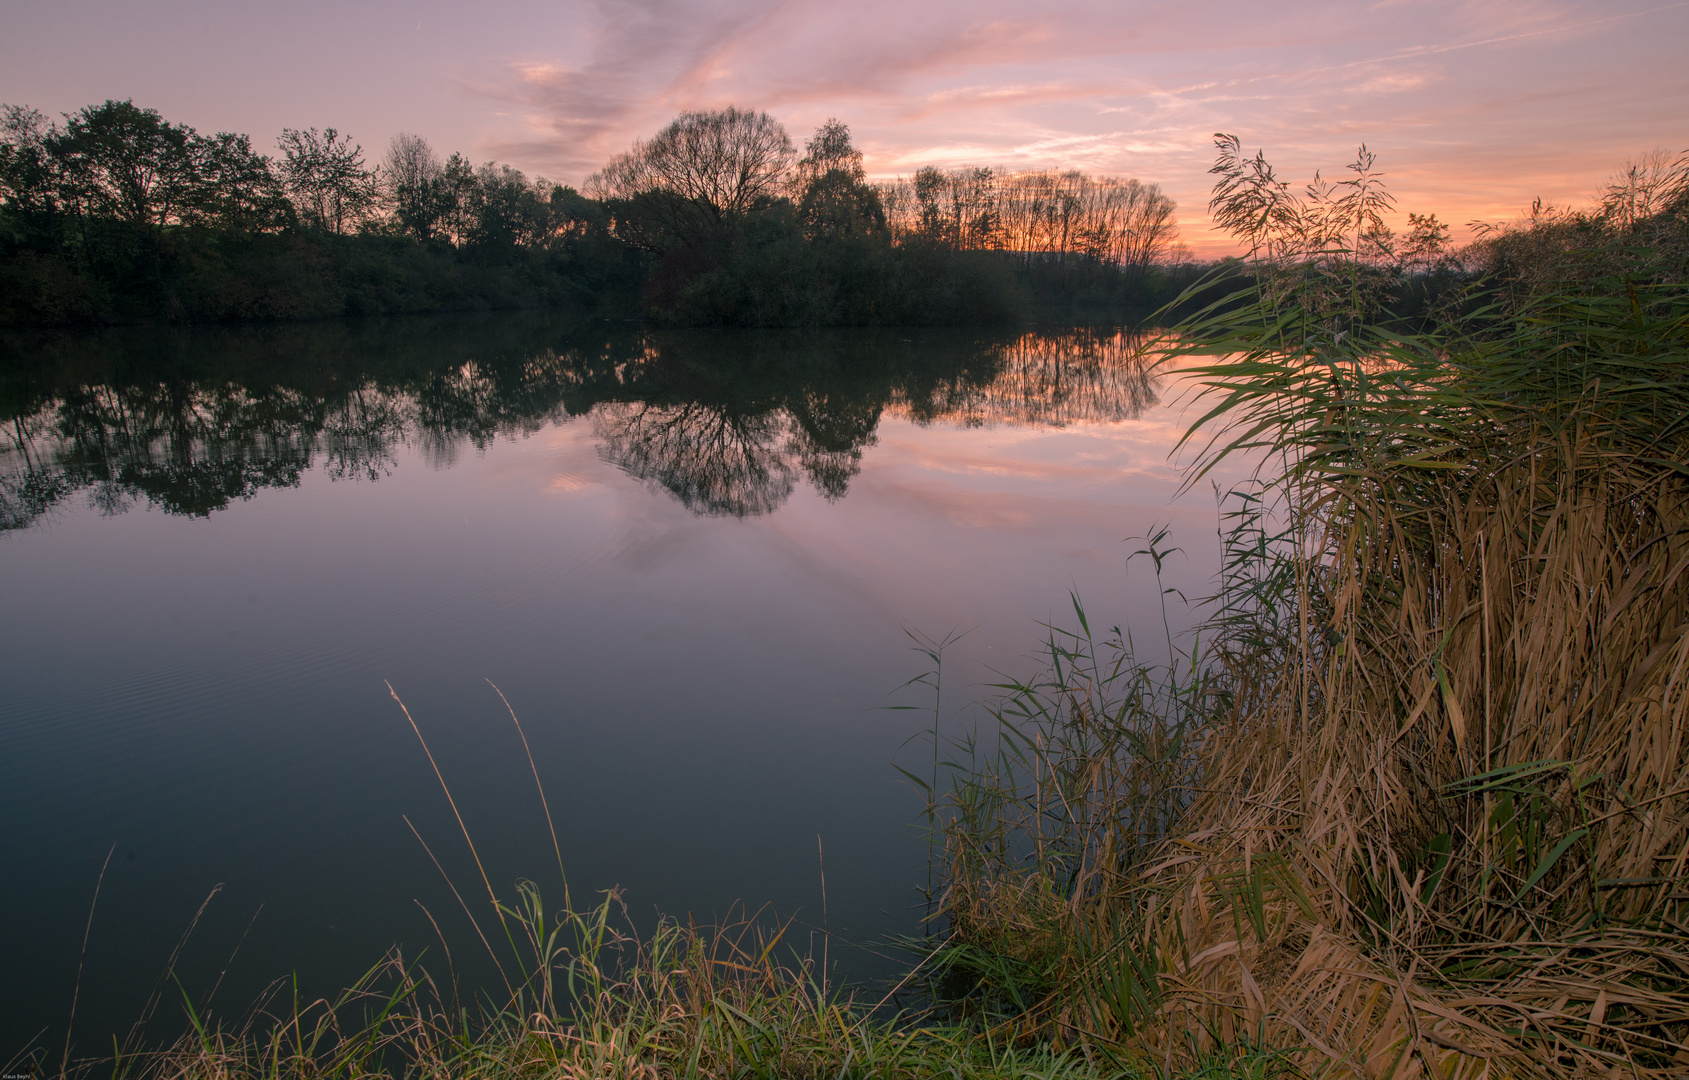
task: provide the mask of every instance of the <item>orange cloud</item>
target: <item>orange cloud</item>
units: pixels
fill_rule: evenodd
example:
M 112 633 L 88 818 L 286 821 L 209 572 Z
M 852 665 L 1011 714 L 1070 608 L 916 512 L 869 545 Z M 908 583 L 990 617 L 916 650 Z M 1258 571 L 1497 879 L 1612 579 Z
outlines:
M 1689 82 L 1681 78 L 1677 46 L 1689 37 L 1689 3 L 1612 6 L 1596 17 L 1570 4 L 1524 0 L 1400 0 L 1363 7 L 1323 0 L 1288 9 L 1227 0 L 1188 3 L 977 3 L 826 5 L 807 0 L 635 0 L 593 6 L 573 64 L 538 54 L 510 62 L 476 89 L 524 117 L 522 130 L 487 139 L 488 150 L 577 179 L 681 109 L 732 103 L 771 110 L 798 138 L 829 114 L 849 122 L 874 174 L 906 173 L 927 163 L 1076 168 L 1132 175 L 1159 183 L 1178 201 L 1185 240 L 1201 255 L 1231 250 L 1230 239 L 1214 233 L 1205 215 L 1212 133 L 1228 130 L 1267 150 L 1284 175 L 1303 178 L 1342 166 L 1362 141 L 1379 153 L 1404 212 L 1436 212 L 1446 221 L 1510 217 L 1540 195 L 1557 202 L 1582 201 L 1628 155 L 1662 145 L 1689 145 Z

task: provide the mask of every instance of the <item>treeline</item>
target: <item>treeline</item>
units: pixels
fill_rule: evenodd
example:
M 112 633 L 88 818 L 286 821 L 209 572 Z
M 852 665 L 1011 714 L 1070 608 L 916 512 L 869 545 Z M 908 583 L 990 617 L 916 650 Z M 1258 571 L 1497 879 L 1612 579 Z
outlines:
M 1176 241 L 1175 204 L 1155 186 L 1134 179 L 1047 170 L 1009 173 L 989 168 L 939 169 L 927 166 L 912 177 L 880 185 L 890 227 L 896 237 L 938 240 L 957 247 L 1011 252 L 1027 263 L 1078 257 L 1145 272 Z
M 1059 319 L 1149 311 L 1177 293 L 1178 276 L 1158 264 L 1176 239 L 1172 203 L 1153 184 L 1070 173 L 1002 174 L 989 169 L 921 170 L 911 182 L 871 183 L 846 126 L 832 119 L 818 129 L 799 155 L 781 125 L 765 114 L 731 109 L 682 115 L 652 139 L 613 159 L 587 182 L 587 192 L 607 207 L 615 236 L 654 259 L 646 290 L 647 309 L 681 322 L 774 325 L 1012 322 L 1036 316 Z
M 342 315 L 589 303 L 637 283 L 637 265 L 623 265 L 621 248 L 589 226 L 594 209 L 571 190 L 491 163 L 476 168 L 456 154 L 441 164 L 419 137 L 399 135 L 380 165 L 367 163 L 361 147 L 334 129 L 283 130 L 276 159 L 256 151 L 245 134 L 202 134 L 127 101 L 106 101 L 51 123 L 36 110 L 6 105 L 0 113 L 0 322 L 16 324 L 317 318 Z
M 274 157 L 257 151 L 245 134 L 201 134 L 128 101 L 108 101 L 53 121 L 19 105 L 0 108 L 0 324 L 301 319 L 340 315 L 563 306 L 684 324 L 773 325 L 996 323 L 1147 311 L 1177 292 L 1178 277 L 1160 264 L 1174 241 L 1173 204 L 1150 183 L 1080 174 L 923 170 L 908 182 L 870 183 L 845 126 L 829 120 L 799 154 L 784 129 L 766 114 L 735 109 L 685 114 L 593 175 L 584 194 L 504 165 L 440 156 L 418 135 L 399 134 L 378 163 L 337 129 L 284 129 Z

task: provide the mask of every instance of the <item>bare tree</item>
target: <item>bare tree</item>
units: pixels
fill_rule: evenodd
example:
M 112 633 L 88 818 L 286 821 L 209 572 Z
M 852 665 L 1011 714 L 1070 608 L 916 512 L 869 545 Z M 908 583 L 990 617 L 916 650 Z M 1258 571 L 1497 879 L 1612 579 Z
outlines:
M 701 242 L 729 221 L 778 196 L 795 150 L 784 128 L 768 114 L 731 108 L 707 112 L 684 112 L 650 140 L 612 159 L 587 181 L 587 191 L 597 198 L 619 202 L 624 206 L 616 221 L 617 233 L 631 244 L 653 250 Z
M 284 184 L 299 214 L 309 225 L 339 235 L 366 217 L 376 202 L 376 173 L 365 166 L 360 146 L 330 127 L 321 132 L 312 128 L 303 130 L 284 129 L 278 143 L 284 155 L 281 167 Z
M 1129 268 L 1142 268 L 1162 257 L 1176 239 L 1175 204 L 1155 185 L 1128 178 L 1089 175 L 1076 171 L 1001 172 L 989 168 L 937 169 L 922 168 L 911 180 L 899 179 L 881 187 L 890 227 L 899 238 L 920 237 L 960 249 L 1013 251 L 1028 260 L 1082 255 Z
M 410 133 L 401 133 L 392 137 L 381 171 L 385 191 L 397 222 L 403 231 L 421 241 L 431 240 L 444 219 L 450 218 L 455 202 L 455 187 L 446 183 L 445 170 L 425 139 Z

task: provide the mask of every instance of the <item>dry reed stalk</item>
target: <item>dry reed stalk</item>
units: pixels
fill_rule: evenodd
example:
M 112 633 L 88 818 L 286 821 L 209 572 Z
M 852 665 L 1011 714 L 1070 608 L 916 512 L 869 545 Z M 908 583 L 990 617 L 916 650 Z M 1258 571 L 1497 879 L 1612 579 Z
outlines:
M 1342 1072 L 1543 1075 L 1674 1075 L 1689 1066 L 1689 943 L 1684 932 L 1684 862 L 1689 853 L 1689 622 L 1689 488 L 1675 472 L 1627 468 L 1589 446 L 1561 441 L 1423 507 L 1429 518 L 1414 522 L 1360 484 L 1338 493 L 1348 504 L 1315 600 L 1332 640 L 1314 655 L 1298 654 L 1274 678 L 1279 693 L 1251 707 L 1264 710 L 1217 731 L 1207 795 L 1193 808 L 1184 845 L 1195 860 L 1159 868 L 1131 886 L 1162 896 L 1160 946 L 1170 964 L 1167 1032 L 1199 1019 L 1222 1039 L 1241 1025 L 1264 1026 L 1268 1038 L 1310 1046 L 1310 1061 Z
M 1183 699 L 1205 726 L 1179 768 L 1154 775 L 1160 794 L 1121 781 L 1146 769 L 1137 746 L 1100 754 L 1084 734 L 1101 714 L 1132 714 L 1138 731 L 1154 720 L 1127 700 L 1100 701 L 1058 676 L 1033 695 L 1046 705 L 1021 761 L 975 771 L 953 798 L 947 914 L 960 941 L 1021 978 L 1037 1000 L 1003 1019 L 1005 1028 L 1175 1068 L 1231 1043 L 1287 1047 L 1301 1072 L 1354 1077 L 1684 1076 L 1689 1066 L 1689 441 L 1689 301 L 1670 273 L 1567 295 L 1476 294 L 1455 323 L 1425 336 L 1371 325 L 1368 305 L 1342 302 L 1342 288 L 1376 272 L 1324 225 L 1343 200 L 1299 203 L 1260 160 L 1240 163 L 1234 140 L 1221 146 L 1238 220 L 1261 227 L 1269 261 L 1243 304 L 1234 292 L 1196 320 L 1196 347 L 1232 355 L 1206 369 L 1224 426 L 1198 463 L 1268 446 L 1281 454 L 1234 524 L 1208 695 Z M 1145 804 L 1181 810 L 1162 840 L 1126 825 Z M 1371 160 L 1362 150 L 1349 217 L 1365 218 Z M 1261 499 L 1275 497 L 1282 527 L 1274 532 Z M 1091 766 L 1116 774 L 1111 784 L 1087 781 Z M 1081 815 L 1067 801 L 1096 796 Z

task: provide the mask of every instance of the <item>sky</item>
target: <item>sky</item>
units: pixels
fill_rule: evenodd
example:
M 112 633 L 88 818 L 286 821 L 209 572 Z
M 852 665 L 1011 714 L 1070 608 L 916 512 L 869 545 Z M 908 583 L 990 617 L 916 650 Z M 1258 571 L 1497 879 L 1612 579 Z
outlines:
M 800 143 L 829 116 L 847 122 L 873 176 L 907 175 L 925 164 L 1080 169 L 1154 181 L 1176 200 L 1183 239 L 1199 257 L 1231 250 L 1205 213 L 1215 132 L 1233 132 L 1296 183 L 1341 172 L 1363 142 L 1376 154 L 1401 212 L 1435 212 L 1461 235 L 1467 222 L 1513 220 L 1537 198 L 1558 205 L 1584 205 L 1625 161 L 1652 150 L 1689 151 L 1689 2 L 1522 0 L 1311 0 L 1263 4 L 1260 0 L 856 0 L 484 0 L 475 4 L 387 0 L 251 4 L 227 0 L 0 0 L 0 100 L 56 114 L 110 98 L 127 98 L 202 131 L 240 130 L 268 149 L 283 127 L 335 127 L 359 140 L 373 160 L 399 131 L 421 134 L 439 151 L 498 161 L 575 186 L 611 155 L 652 134 L 679 111 L 736 105 L 771 112 Z

